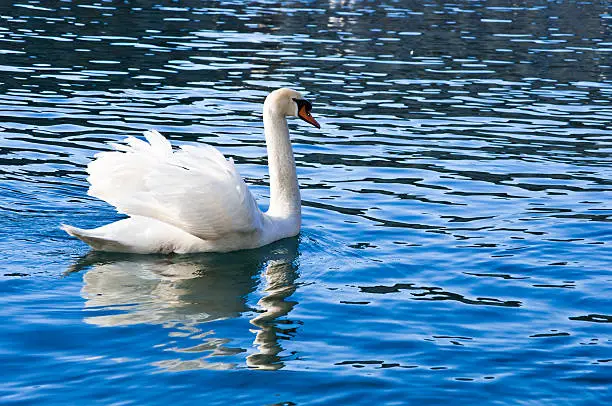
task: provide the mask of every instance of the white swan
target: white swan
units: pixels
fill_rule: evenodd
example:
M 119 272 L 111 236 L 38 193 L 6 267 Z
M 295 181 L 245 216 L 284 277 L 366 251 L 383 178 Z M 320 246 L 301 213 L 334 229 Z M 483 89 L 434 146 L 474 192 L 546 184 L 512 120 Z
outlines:
M 320 129 L 320 124 L 311 116 L 311 104 L 294 90 L 283 88 L 271 92 L 265 100 L 263 113 L 264 129 L 268 155 L 270 186 L 270 204 L 267 212 L 261 212 L 247 186 L 239 174 L 231 158 L 227 160 L 217 149 L 208 145 L 186 146 L 174 151 L 167 139 L 156 131 L 144 132 L 148 142 L 129 136 L 123 144 L 112 144 L 116 151 L 99 153 L 88 166 L 89 195 L 99 198 L 116 207 L 118 212 L 128 215 L 128 218 L 94 229 L 82 229 L 62 224 L 62 229 L 90 245 L 94 250 L 145 254 L 154 253 L 225 252 L 236 250 L 256 248 L 284 238 L 298 235 L 301 224 L 301 200 L 286 116 L 296 116 Z

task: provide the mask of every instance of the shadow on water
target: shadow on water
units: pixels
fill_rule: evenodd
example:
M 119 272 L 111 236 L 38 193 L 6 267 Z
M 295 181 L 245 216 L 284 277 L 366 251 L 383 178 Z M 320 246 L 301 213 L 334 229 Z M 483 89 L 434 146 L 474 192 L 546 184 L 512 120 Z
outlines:
M 247 352 L 246 365 L 250 368 L 276 370 L 283 367 L 281 339 L 290 339 L 295 329 L 291 327 L 281 327 L 291 323 L 284 319 L 298 302 L 287 299 L 297 290 L 299 246 L 299 238 L 289 238 L 259 249 L 225 254 L 206 254 L 162 256 L 127 255 L 92 252 L 80 259 L 65 273 L 84 272 L 81 294 L 85 300 L 86 323 L 104 327 L 128 326 L 141 324 L 160 325 L 171 330 L 172 344 L 178 338 L 197 340 L 199 344 L 169 350 L 181 355 L 196 356 L 199 358 L 163 360 L 156 363 L 159 367 L 170 370 L 211 369 L 227 369 L 239 367 L 236 363 L 214 362 L 220 356 L 233 356 Z M 244 316 L 255 329 L 246 327 L 256 335 L 251 345 L 256 351 L 239 347 L 228 347 L 237 337 L 219 337 L 213 329 L 206 331 L 202 325 L 220 320 L 239 319 Z M 251 295 L 259 298 L 253 307 Z M 237 335 L 245 337 L 243 327 Z

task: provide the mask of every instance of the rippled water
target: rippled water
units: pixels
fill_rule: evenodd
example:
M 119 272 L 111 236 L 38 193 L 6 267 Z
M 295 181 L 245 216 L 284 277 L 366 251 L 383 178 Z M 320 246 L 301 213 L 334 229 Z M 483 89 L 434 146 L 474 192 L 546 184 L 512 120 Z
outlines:
M 351 404 L 602 404 L 612 401 L 612 228 L 612 78 L 612 7 L 609 2 L 377 1 L 40 1 L 14 0 L 0 4 L 0 319 L 1 403 L 72 404 L 92 401 L 104 404 Z M 178 143 L 208 142 L 234 158 L 264 209 L 268 198 L 266 156 L 260 107 L 267 92 L 282 85 L 300 89 L 313 100 L 321 131 L 293 122 L 291 128 L 303 198 L 303 230 L 300 236 L 259 250 L 222 255 L 150 257 L 89 254 L 86 246 L 56 228 L 62 221 L 89 228 L 120 218 L 109 205 L 86 196 L 85 165 L 109 143 L 154 127 Z

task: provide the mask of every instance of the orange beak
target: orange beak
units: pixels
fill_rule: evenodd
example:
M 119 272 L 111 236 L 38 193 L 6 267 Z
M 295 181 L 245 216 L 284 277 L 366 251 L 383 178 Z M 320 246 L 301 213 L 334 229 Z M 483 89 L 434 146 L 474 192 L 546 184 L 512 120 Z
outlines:
M 305 105 L 301 106 L 301 107 L 298 112 L 298 116 L 303 120 L 319 129 L 320 129 L 320 124 L 312 117 L 311 113 L 307 110 Z

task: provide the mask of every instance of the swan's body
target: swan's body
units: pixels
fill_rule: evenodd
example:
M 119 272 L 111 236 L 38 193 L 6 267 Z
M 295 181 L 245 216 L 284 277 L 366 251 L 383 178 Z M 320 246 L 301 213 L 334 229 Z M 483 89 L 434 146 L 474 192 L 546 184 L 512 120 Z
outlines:
M 100 153 L 88 167 L 90 187 L 88 193 L 115 206 L 120 213 L 127 214 L 128 218 L 94 229 L 87 230 L 65 225 L 61 226 L 67 233 L 80 239 L 96 250 L 117 252 L 144 253 L 226 252 L 235 250 L 256 248 L 281 239 L 297 235 L 301 225 L 301 200 L 286 116 L 297 116 L 319 128 L 318 124 L 310 114 L 311 105 L 298 93 L 289 89 L 279 89 L 269 94 L 264 104 L 264 129 L 268 155 L 270 182 L 270 206 L 266 213 L 261 212 L 247 186 L 238 172 L 231 158 L 227 160 L 216 148 L 206 145 L 186 146 L 174 151 L 169 142 L 155 130 L 144 133 L 148 142 L 132 137 L 126 139 L 127 145 L 113 145 L 116 151 Z

